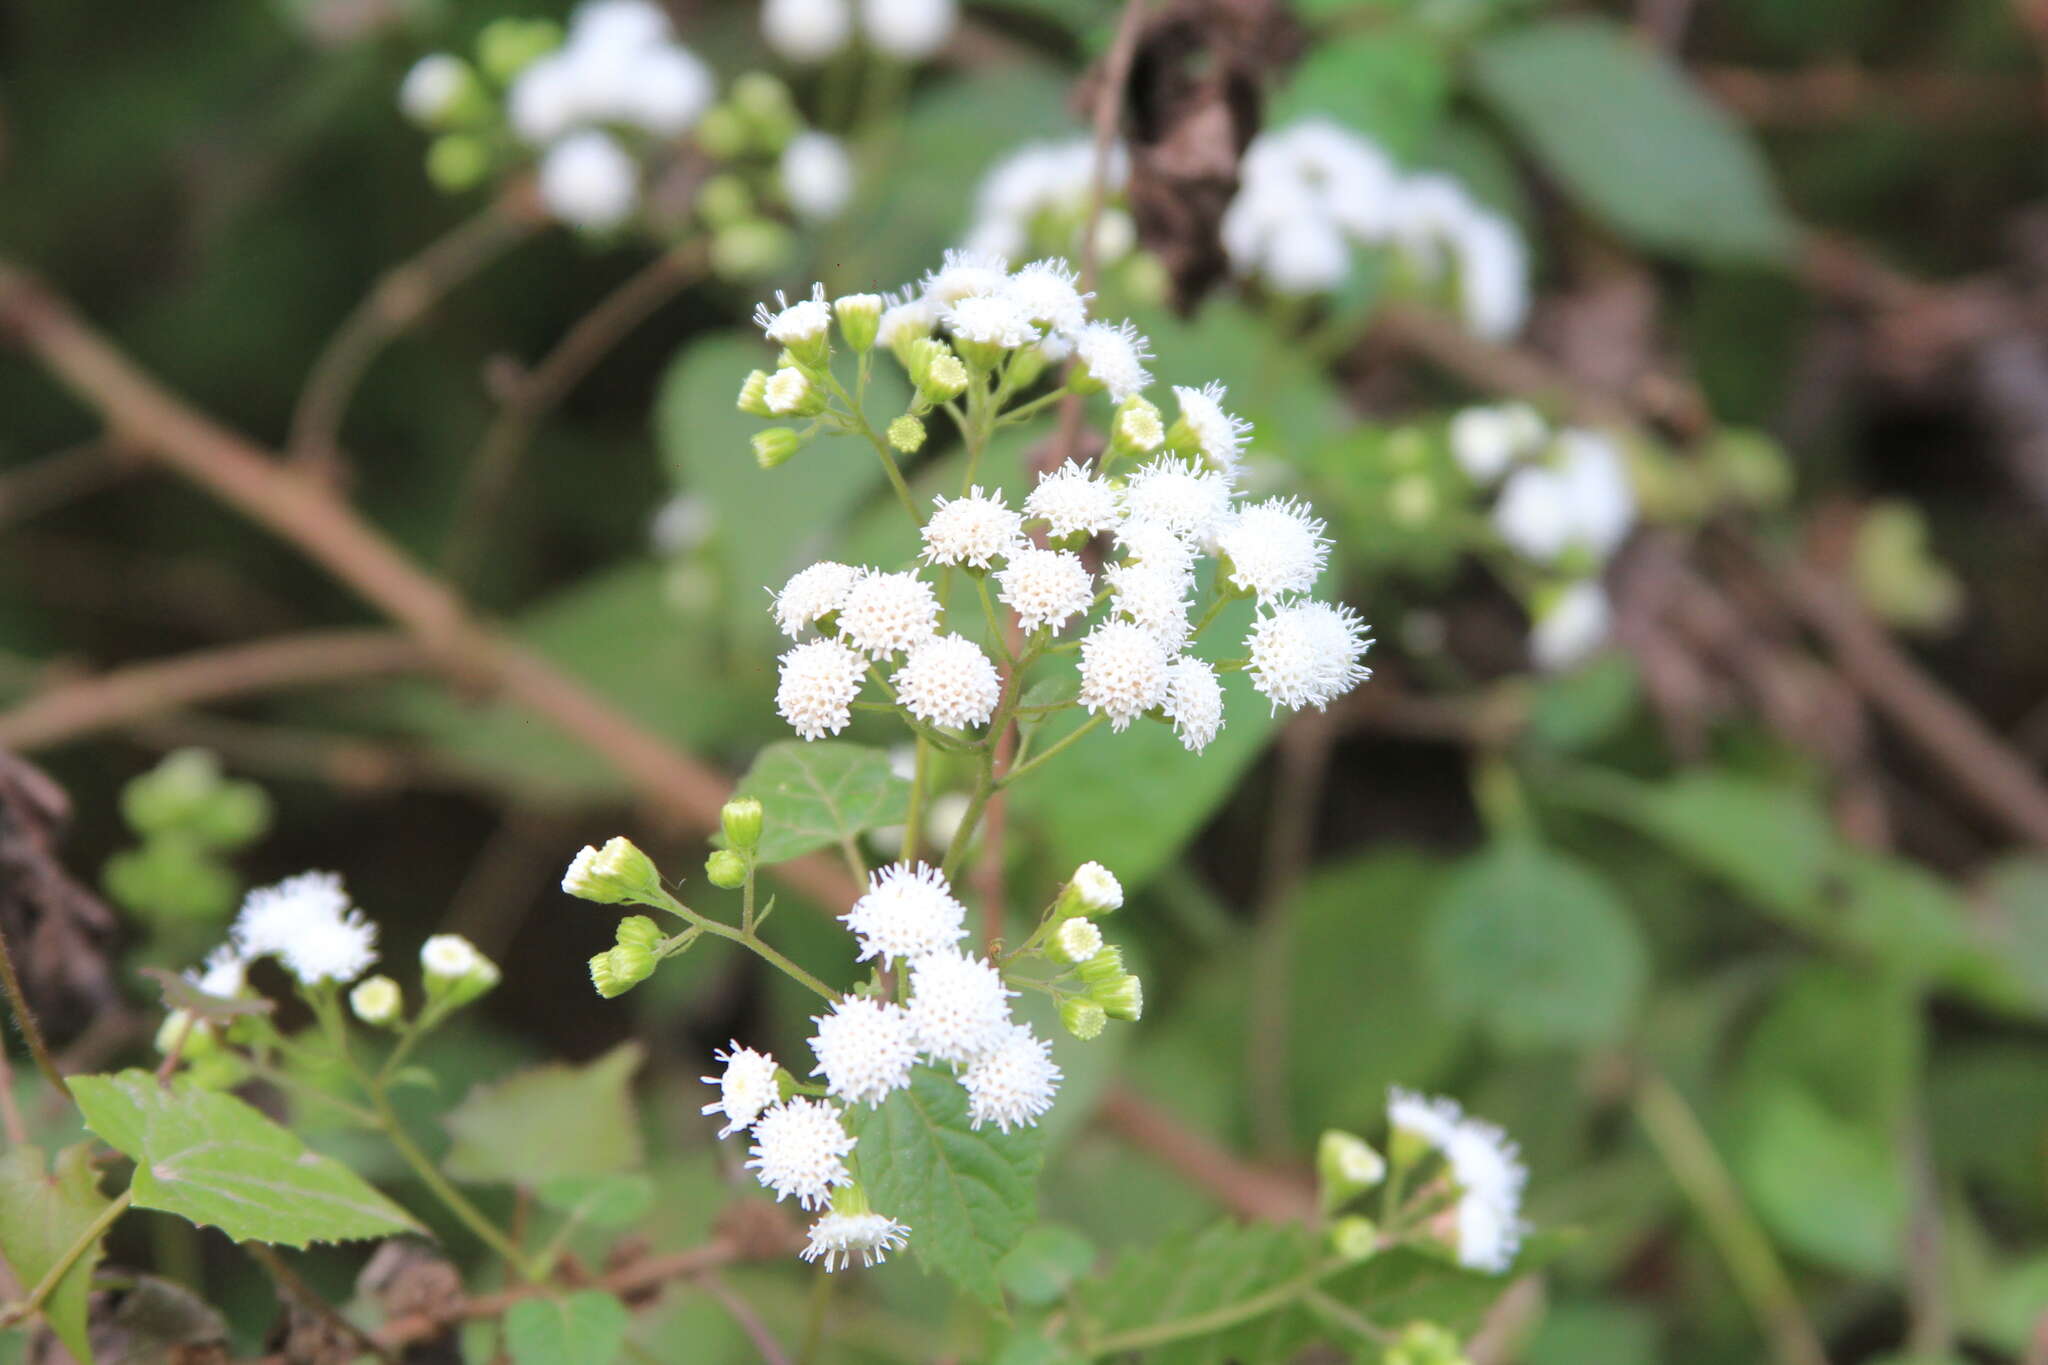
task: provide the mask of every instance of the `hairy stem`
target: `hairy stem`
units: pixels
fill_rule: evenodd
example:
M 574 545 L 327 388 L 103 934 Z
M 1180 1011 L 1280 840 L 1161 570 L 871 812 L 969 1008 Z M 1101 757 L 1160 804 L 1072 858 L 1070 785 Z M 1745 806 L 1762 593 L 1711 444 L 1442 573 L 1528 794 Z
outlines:
M 130 1206 L 133 1196 L 132 1187 L 114 1199 L 80 1234 L 50 1267 L 25 1298 L 0 1317 L 0 1325 L 11 1325 L 25 1320 L 37 1312 L 74 1265 Z

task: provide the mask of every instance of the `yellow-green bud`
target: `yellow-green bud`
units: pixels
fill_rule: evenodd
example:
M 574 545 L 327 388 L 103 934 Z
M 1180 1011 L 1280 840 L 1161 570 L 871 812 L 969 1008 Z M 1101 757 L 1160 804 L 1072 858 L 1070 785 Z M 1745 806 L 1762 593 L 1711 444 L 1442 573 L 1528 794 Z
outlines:
M 1089 958 L 1078 965 L 1078 975 L 1092 995 L 1096 987 L 1108 985 L 1125 975 L 1125 968 L 1121 950 L 1115 946 L 1104 946 Z
M 1090 990 L 1090 997 L 1099 1003 L 1110 1017 L 1135 1023 L 1142 1017 L 1143 1007 L 1142 983 L 1139 977 L 1128 973 L 1113 981 Z
M 657 963 L 652 950 L 638 943 L 619 943 L 607 952 L 596 955 L 590 961 L 592 980 L 600 995 L 606 998 L 615 998 L 651 976 Z
M 155 1047 L 160 1054 L 168 1056 L 174 1048 L 179 1048 L 181 1057 L 189 1061 L 205 1056 L 218 1050 L 218 1039 L 212 1026 L 185 1010 L 172 1010 L 167 1015 L 155 1037 Z
M 721 830 L 729 845 L 734 849 L 744 852 L 751 851 L 759 844 L 764 822 L 764 808 L 758 799 L 748 796 L 736 796 L 727 801 L 721 809 Z
M 1110 913 L 1122 907 L 1124 896 L 1120 881 L 1100 862 L 1090 861 L 1079 865 L 1063 890 L 1055 906 L 1055 914 L 1064 917 L 1079 915 L 1100 915 Z
M 705 865 L 706 878 L 715 886 L 729 890 L 736 889 L 744 885 L 747 873 L 747 864 L 744 855 L 729 849 L 720 849 L 710 853 Z
M 459 193 L 475 188 L 489 176 L 492 158 L 488 144 L 480 138 L 467 133 L 448 133 L 435 138 L 428 148 L 426 164 L 427 175 L 437 187 L 446 192 Z
M 1166 439 L 1162 416 L 1158 408 L 1142 396 L 1134 396 L 1118 406 L 1112 418 L 1111 431 L 1111 448 L 1115 454 L 1149 454 L 1159 449 Z
M 753 219 L 714 230 L 710 258 L 714 272 L 723 279 L 750 280 L 773 274 L 783 268 L 793 252 L 794 236 L 785 226 L 765 219 Z
M 635 944 L 652 950 L 660 945 L 665 937 L 659 925 L 650 917 L 642 915 L 624 917 L 616 927 L 615 940 L 621 944 Z
M 402 991 L 397 982 L 385 975 L 375 975 L 357 984 L 349 993 L 349 1003 L 352 1011 L 362 1022 L 377 1027 L 390 1027 L 399 1021 L 403 1011 Z
M 1415 527 L 1427 524 L 1435 517 L 1438 505 L 1436 489 L 1427 476 L 1421 473 L 1412 473 L 1403 476 L 1394 483 L 1388 494 L 1389 513 L 1393 520 L 1404 526 Z
M 756 71 L 741 75 L 731 86 L 731 104 L 748 123 L 766 150 L 777 152 L 802 128 L 802 122 L 788 88 L 783 82 L 768 73 Z
M 708 155 L 719 160 L 731 160 L 741 155 L 746 149 L 751 133 L 747 120 L 740 112 L 724 104 L 706 111 L 695 127 L 694 134 L 699 147 Z
M 1329 1239 L 1332 1253 L 1345 1261 L 1358 1262 L 1368 1258 L 1378 1250 L 1378 1228 L 1368 1217 L 1353 1215 L 1338 1219 L 1331 1225 Z
M 563 891 L 580 898 L 604 904 L 633 903 L 661 904 L 663 900 L 660 874 L 650 859 L 629 840 L 621 836 L 609 841 L 600 849 L 587 846 L 576 855 L 562 881 Z
M 1059 1013 L 1063 1025 L 1075 1038 L 1086 1041 L 1098 1037 L 1106 1026 L 1107 1013 L 1100 1004 L 1082 997 L 1068 997 L 1060 1002 Z
M 507 84 L 534 60 L 559 46 L 563 36 L 558 25 L 549 20 L 504 18 L 489 23 L 478 35 L 476 50 L 479 66 L 498 84 Z
M 792 365 L 780 368 L 770 376 L 764 388 L 763 399 L 771 414 L 779 416 L 809 417 L 823 412 L 828 402 L 822 388 L 813 382 L 805 369 Z M 826 362 L 826 354 L 821 348 L 816 354 L 804 356 L 804 365 L 821 368 Z
M 758 465 L 764 470 L 776 468 L 794 455 L 804 444 L 801 434 L 792 428 L 776 427 L 756 433 L 751 439 L 751 445 Z
M 915 339 L 908 347 L 910 358 L 907 368 L 911 379 L 921 398 L 930 403 L 944 402 L 965 391 L 969 378 L 967 368 L 945 343 L 929 337 Z
M 1427 1136 L 1396 1124 L 1390 1132 L 1388 1154 L 1394 1166 L 1404 1170 L 1411 1169 L 1429 1158 L 1435 1149 L 1434 1145 Z
M 1466 1365 L 1457 1337 L 1442 1326 L 1428 1322 L 1413 1322 L 1404 1328 L 1395 1343 L 1387 1348 L 1383 1357 L 1384 1365 Z
M 438 934 L 430 937 L 422 947 L 421 960 L 425 981 L 429 994 L 448 1007 L 457 1007 L 469 1003 L 495 987 L 502 977 L 499 969 L 466 938 L 452 934 Z
M 1385 1175 L 1386 1162 L 1379 1152 L 1362 1139 L 1348 1132 L 1332 1129 L 1322 1134 L 1318 1144 L 1317 1163 L 1320 1199 L 1326 1213 L 1341 1207 L 1357 1196 L 1378 1185 Z
M 866 352 L 874 345 L 884 304 L 882 297 L 871 293 L 845 295 L 834 302 L 834 311 L 843 337 L 850 348 L 857 352 Z
M 766 371 L 757 369 L 750 372 L 743 384 L 737 402 L 738 411 L 750 415 L 764 418 L 773 415 L 766 401 L 765 394 L 769 378 Z
M 892 448 L 903 454 L 915 453 L 926 441 L 926 429 L 921 420 L 908 414 L 903 414 L 892 420 L 887 429 L 887 438 Z
M 1048 940 L 1044 955 L 1053 962 L 1065 965 L 1077 965 L 1093 958 L 1103 948 L 1103 937 L 1098 927 L 1090 919 L 1076 916 L 1061 923 Z
M 1036 382 L 1050 365 L 1050 360 L 1041 347 L 1031 345 L 1012 353 L 1004 380 L 1014 391 L 1022 391 Z
M 757 216 L 757 208 L 753 193 L 741 177 L 729 172 L 710 176 L 698 187 L 695 203 L 696 211 L 705 224 L 715 229 L 720 229 L 738 226 Z

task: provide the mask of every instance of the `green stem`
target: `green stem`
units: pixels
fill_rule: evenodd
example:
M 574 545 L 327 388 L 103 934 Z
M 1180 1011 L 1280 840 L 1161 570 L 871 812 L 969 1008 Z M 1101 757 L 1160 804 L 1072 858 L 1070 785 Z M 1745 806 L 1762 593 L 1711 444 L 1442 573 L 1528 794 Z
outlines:
M 532 1265 L 507 1235 L 451 1183 L 410 1137 L 381 1087 L 365 1075 L 363 1079 L 371 1088 L 370 1096 L 378 1118 L 379 1127 L 399 1155 L 434 1195 L 467 1227 L 526 1281 L 537 1283 L 544 1277 L 544 1269 Z
M 930 763 L 930 744 L 921 732 L 916 739 L 913 774 L 909 796 L 902 851 L 902 860 L 907 866 L 917 863 L 921 837 L 921 830 Z
M 997 420 L 997 426 L 1007 425 L 1025 420 L 1052 404 L 1068 396 L 1070 391 L 1061 387 L 1018 406 L 1002 414 Z
M 23 989 L 4 933 L 0 933 L 0 989 L 4 989 L 10 1007 L 38 1068 L 57 1095 L 68 1098 L 70 1094 L 39 1025 L 32 1012 Z
M 972 574 L 992 639 L 1004 662 L 1014 670 L 1016 661 L 1010 652 L 1002 620 L 990 595 L 985 574 Z
M 761 939 L 756 934 L 704 916 L 664 893 L 665 908 L 683 918 L 697 929 L 743 946 L 826 1000 L 836 1002 L 840 997 L 838 993 Z
M 918 511 L 916 501 L 886 440 L 874 429 L 857 402 L 847 391 L 841 382 L 827 368 L 822 371 L 828 390 L 846 406 L 848 415 L 862 434 L 870 441 L 880 458 L 890 482 L 904 509 L 915 525 L 922 527 L 923 520 Z
M 1200 636 L 1217 618 L 1231 602 L 1237 600 L 1237 596 L 1220 591 L 1224 585 L 1219 584 L 1219 591 L 1209 605 L 1201 619 L 1194 625 L 1190 633 L 1190 639 Z
M 1098 712 L 1061 739 L 1038 753 L 1028 761 L 1012 768 L 1001 780 L 1000 785 L 1007 786 L 1026 774 L 1038 768 L 1093 730 L 1107 719 L 1106 713 Z
M 117 1218 L 129 1208 L 133 1198 L 131 1187 L 114 1199 L 82 1232 L 51 1266 L 25 1299 L 0 1316 L 0 1325 L 10 1325 L 24 1320 L 36 1313 L 74 1265 L 108 1229 Z
M 1317 1286 L 1340 1266 L 1322 1266 L 1263 1293 L 1209 1311 L 1100 1338 L 1088 1344 L 1087 1353 L 1092 1359 L 1142 1350 L 1194 1337 L 1208 1335 L 1285 1308 L 1315 1291 Z

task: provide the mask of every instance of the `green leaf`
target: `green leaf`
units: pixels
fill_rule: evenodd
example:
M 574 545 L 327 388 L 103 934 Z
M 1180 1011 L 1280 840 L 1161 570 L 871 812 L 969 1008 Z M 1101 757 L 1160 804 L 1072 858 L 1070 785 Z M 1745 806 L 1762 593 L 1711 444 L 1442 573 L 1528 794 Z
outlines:
M 1886 1130 L 1838 1115 L 1798 1085 L 1785 1081 L 1749 1098 L 1743 1138 L 1735 1154 L 1735 1165 L 1765 1224 L 1786 1243 L 1813 1260 L 1854 1274 L 1882 1277 L 1896 1272 L 1908 1217 L 1909 1197 L 1893 1143 Z
M 443 1120 L 454 1141 L 443 1168 L 457 1180 L 480 1183 L 515 1183 L 533 1188 L 559 1178 L 608 1175 L 636 1168 L 642 1163 L 642 1146 L 629 1086 L 645 1055 L 639 1043 L 626 1042 L 585 1065 L 549 1064 L 521 1071 L 504 1080 L 475 1087 Z
M 1239 1225 L 1223 1221 L 1194 1233 L 1178 1234 L 1142 1250 L 1131 1252 L 1080 1291 L 1080 1309 L 1090 1341 L 1104 1347 L 1120 1337 L 1170 1330 L 1170 1325 L 1247 1305 L 1301 1275 L 1310 1263 L 1311 1242 L 1302 1228 L 1281 1224 Z M 1147 1355 L 1147 1361 L 1213 1365 L 1282 1359 L 1315 1331 L 1290 1304 L 1276 1306 L 1223 1330 L 1182 1338 Z
M 1648 974 L 1647 953 L 1635 922 L 1602 877 L 1589 867 L 1529 840 L 1506 840 L 1475 856 L 1447 887 L 1432 910 L 1426 955 L 1437 991 L 1447 1005 L 1478 1020 L 1505 1047 L 1588 1046 L 1613 1041 L 1628 1026 L 1640 1000 Z
M 758 857 L 763 864 L 781 862 L 821 848 L 833 846 L 873 828 L 902 823 L 907 819 L 910 784 L 892 773 L 886 751 L 840 741 L 793 741 L 778 742 L 763 749 L 738 785 L 736 793 L 760 799 L 765 815 Z
M 610 1175 L 557 1177 L 542 1183 L 536 1188 L 536 1196 L 542 1204 L 563 1214 L 571 1221 L 609 1228 L 627 1228 L 642 1220 L 654 1206 L 655 1192 L 652 1179 L 643 1172 Z
M 1031 1228 L 999 1264 L 998 1270 L 1004 1290 L 1024 1304 L 1042 1308 L 1060 1300 L 1072 1285 L 1092 1267 L 1096 1253 L 1094 1244 L 1078 1231 L 1063 1225 L 1044 1224 Z
M 1589 750 L 1615 737 L 1636 714 L 1640 701 L 1640 683 L 1634 659 L 1622 652 L 1609 652 L 1581 667 L 1540 681 L 1530 702 L 1527 737 L 1531 743 L 1556 752 L 1573 753 Z
M 0 1157 L 0 1254 L 24 1289 L 38 1284 L 111 1202 L 100 1193 L 90 1159 L 91 1143 L 78 1143 L 57 1152 L 53 1167 L 46 1166 L 42 1148 L 28 1145 L 16 1147 Z M 92 1273 L 103 1252 L 103 1236 L 75 1260 L 42 1304 L 42 1312 L 52 1331 L 75 1358 L 90 1365 L 93 1357 L 86 1329 L 87 1296 Z
M 1577 17 L 1545 19 L 1505 29 L 1479 43 L 1471 52 L 1471 70 L 1479 92 L 1585 206 L 1624 236 L 1647 249 L 1690 260 L 1726 263 L 1780 263 L 1786 258 L 1795 237 L 1759 149 L 1741 126 L 1693 89 L 1678 70 L 1615 22 Z
M 336 1160 L 308 1150 L 297 1137 L 240 1100 L 178 1080 L 166 1088 L 149 1072 L 133 1069 L 110 1076 L 79 1076 L 68 1082 L 90 1129 L 137 1162 L 131 1188 L 136 1206 L 170 1212 L 201 1226 L 218 1226 L 230 1239 L 300 1247 L 312 1242 L 364 1239 L 423 1229 L 406 1213 Z
M 630 1319 L 629 1311 L 614 1295 L 598 1290 L 583 1290 L 557 1298 L 532 1298 L 516 1303 L 504 1316 L 505 1346 L 516 1365 L 607 1365 L 619 1355 Z
M 989 1125 L 977 1130 L 969 1127 L 966 1094 L 954 1077 L 920 1066 L 909 1087 L 894 1092 L 877 1108 L 854 1107 L 846 1116 L 857 1141 L 854 1158 L 857 1173 L 876 1210 L 912 1228 L 911 1245 L 922 1264 L 941 1273 L 962 1290 L 995 1307 L 1002 1299 L 997 1266 L 1020 1242 L 1035 1217 L 1037 1179 L 1043 1160 L 1043 1138 L 1037 1127 L 1024 1126 L 1005 1133 Z
M 1388 23 L 1315 44 L 1274 103 L 1267 122 L 1275 128 L 1314 115 L 1325 115 L 1372 138 L 1396 157 L 1411 157 L 1431 138 L 1446 106 L 1450 90 L 1450 70 L 1443 44 L 1424 29 Z

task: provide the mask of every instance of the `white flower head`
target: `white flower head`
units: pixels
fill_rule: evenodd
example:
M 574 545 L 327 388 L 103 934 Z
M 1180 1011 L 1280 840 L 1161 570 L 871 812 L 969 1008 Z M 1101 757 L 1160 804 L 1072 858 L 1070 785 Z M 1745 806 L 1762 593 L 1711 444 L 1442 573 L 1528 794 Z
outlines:
M 907 1085 L 918 1054 L 916 1033 L 906 1011 L 900 1006 L 871 998 L 848 997 L 837 1002 L 826 1014 L 812 1018 L 819 1031 L 808 1041 L 818 1062 L 812 1074 L 825 1076 L 828 1094 L 846 1103 L 878 1105 L 890 1093 Z
M 1113 731 L 1127 729 L 1131 720 L 1166 702 L 1171 658 L 1155 633 L 1129 621 L 1110 621 L 1099 625 L 1083 640 L 1081 649 L 1079 701 L 1087 710 L 1108 715 Z
M 1195 548 L 1185 539 L 1163 524 L 1133 518 L 1116 528 L 1116 541 L 1129 562 L 1176 574 L 1191 582 L 1197 555 Z
M 586 0 L 575 11 L 570 23 L 569 42 L 578 45 L 615 46 L 630 49 L 666 44 L 672 38 L 672 29 L 664 9 L 650 0 Z
M 1512 337 L 1526 321 L 1530 304 L 1528 250 L 1518 230 L 1510 221 L 1477 207 L 1458 223 L 1450 244 L 1456 257 L 1461 311 L 1468 328 L 1481 337 L 1496 340 Z
M 1113 402 L 1121 403 L 1141 393 L 1153 380 L 1145 365 L 1152 357 L 1148 341 L 1129 320 L 1116 324 L 1100 321 L 1091 322 L 1072 332 L 1071 338 L 1076 356 L 1092 378 L 1103 385 Z
M 856 1257 L 863 1268 L 884 1262 L 888 1252 L 899 1249 L 906 1244 L 909 1227 L 883 1215 L 870 1211 L 848 1213 L 828 1210 L 809 1228 L 806 1245 L 799 1255 L 806 1262 L 821 1262 L 828 1273 L 852 1264 Z
M 1306 601 L 1284 605 L 1256 620 L 1245 642 L 1253 684 L 1278 708 L 1314 705 L 1320 710 L 1371 675 L 1361 661 L 1371 642 L 1361 621 L 1352 609 L 1318 601 Z
M 1095 535 L 1115 528 L 1121 520 L 1118 493 L 1109 483 L 1070 459 L 1054 470 L 1041 475 L 1037 485 L 1023 503 L 1025 516 L 1047 521 L 1049 534 L 1056 539 L 1078 534 Z
M 851 566 L 831 561 L 823 561 L 809 566 L 792 576 L 779 593 L 774 594 L 773 613 L 779 629 L 793 639 L 805 628 L 840 610 L 859 576 L 859 571 Z
M 1179 458 L 1163 456 L 1144 464 L 1127 478 L 1122 503 L 1127 518 L 1161 525 L 1198 547 L 1211 541 L 1230 513 L 1232 485 L 1229 475 L 1214 469 L 1195 469 Z
M 1191 576 L 1168 565 L 1157 565 L 1141 562 L 1110 565 L 1105 575 L 1111 589 L 1111 611 L 1125 617 L 1153 635 L 1167 655 L 1177 654 L 1187 641 L 1192 629 L 1188 616 Z
M 901 960 L 917 960 L 950 948 L 965 934 L 966 908 L 952 893 L 947 881 L 938 871 L 920 862 L 913 867 L 898 863 L 871 873 L 868 889 L 841 919 L 860 943 L 859 962 L 877 958 L 885 967 Z
M 961 299 L 972 296 L 997 296 L 1003 290 L 1009 274 L 1008 260 L 1002 255 L 954 248 L 946 250 L 940 269 L 928 273 L 922 282 L 922 295 L 936 311 L 943 311 Z
M 673 138 L 689 130 L 710 106 L 715 95 L 715 82 L 709 67 L 691 51 L 670 43 L 639 50 L 631 59 L 616 96 L 621 118 L 655 137 Z
M 850 589 L 840 610 L 839 627 L 846 642 L 871 658 L 882 659 L 907 651 L 935 634 L 939 604 L 931 587 L 913 572 L 888 573 L 864 568 Z
M 375 975 L 364 979 L 352 988 L 348 997 L 350 1009 L 362 1022 L 377 1027 L 389 1026 L 400 1018 L 404 1009 L 403 993 L 397 983 L 387 976 Z
M 895 348 L 900 341 L 929 335 L 937 323 L 938 308 L 928 296 L 920 293 L 906 299 L 892 295 L 885 296 L 886 307 L 878 323 L 877 344 L 886 348 Z
M 1211 665 L 1198 657 L 1185 655 L 1176 660 L 1170 668 L 1168 694 L 1163 709 L 1186 750 L 1201 753 L 1221 729 L 1224 717 L 1224 694 Z
M 923 557 L 927 563 L 988 569 L 995 558 L 1006 556 L 1022 543 L 1022 517 L 1007 505 L 1000 489 L 985 494 L 977 484 L 963 497 L 949 500 L 942 496 L 935 499 L 935 510 L 922 528 Z
M 554 217 L 575 227 L 600 232 L 618 226 L 633 212 L 638 199 L 638 166 L 611 135 L 593 128 L 567 135 L 548 149 L 540 162 L 537 185 L 543 202 Z
M 1576 531 L 1570 488 L 1560 471 L 1544 465 L 1528 465 L 1514 471 L 1506 480 L 1490 514 L 1495 529 L 1508 546 L 1526 558 L 1541 563 L 1549 563 L 1561 556 L 1573 541 Z
M 1388 1114 L 1391 1128 L 1412 1134 L 1431 1147 L 1440 1150 L 1446 1147 L 1463 1119 L 1463 1111 L 1456 1101 L 1445 1097 L 1432 1097 L 1394 1087 L 1389 1089 Z
M 811 394 L 811 382 L 801 370 L 790 365 L 777 370 L 768 380 L 762 396 L 771 413 L 786 415 L 796 412 Z
M 1540 415 L 1528 404 L 1516 403 L 1493 406 L 1475 406 L 1460 411 L 1451 421 L 1448 433 L 1450 450 L 1457 463 L 1476 484 L 1489 485 L 1499 479 L 1517 459 L 1534 454 L 1545 438 L 1546 428 Z
M 820 1100 L 796 1098 L 770 1106 L 753 1124 L 754 1141 L 746 1167 L 755 1170 L 761 1184 L 774 1192 L 778 1202 L 793 1195 L 801 1208 L 812 1209 L 827 1204 L 832 1189 L 852 1183 L 844 1158 L 855 1148 L 855 1137 L 846 1131 L 837 1107 Z
M 959 635 L 941 633 L 915 646 L 892 678 L 898 702 L 919 719 L 943 728 L 964 728 L 984 724 L 990 719 L 1001 696 L 1001 680 L 996 668 L 977 644 Z
M 1181 419 L 1192 434 L 1196 446 L 1209 468 L 1233 476 L 1241 462 L 1243 448 L 1252 430 L 1251 422 L 1227 412 L 1221 405 L 1228 392 L 1220 381 L 1212 381 L 1199 390 L 1184 386 L 1174 386 L 1174 392 L 1179 403 Z
M 851 37 L 853 18 L 848 0 L 764 0 L 761 12 L 763 36 L 770 48 L 786 60 L 804 64 L 818 63 L 842 49 Z
M 940 49 L 951 35 L 957 23 L 957 0 L 861 0 L 861 23 L 868 40 L 877 49 L 902 61 L 919 61 L 931 56 Z
M 1530 640 L 1531 657 L 1538 667 L 1549 672 L 1566 669 L 1585 659 L 1607 640 L 1612 624 L 1612 610 L 1608 595 L 1599 581 L 1591 579 L 1573 583 L 1537 614 Z
M 918 1047 L 938 1062 L 968 1063 L 1001 1044 L 1010 1025 L 1008 1000 L 1016 994 L 1005 986 L 1000 971 L 988 961 L 961 950 L 945 950 L 918 957 L 911 964 L 909 1014 L 917 1033 Z
M 377 927 L 354 909 L 338 874 L 310 871 L 249 893 L 230 932 L 230 943 L 243 959 L 275 955 L 299 982 L 310 985 L 324 980 L 351 982 L 376 961 Z
M 1311 591 L 1326 563 L 1331 542 L 1324 536 L 1325 522 L 1315 517 L 1309 507 L 1295 500 L 1275 498 L 1239 509 L 1217 534 L 1218 552 L 1229 560 L 1229 581 L 1266 603 Z
M 1086 912 L 1091 914 L 1111 912 L 1121 908 L 1124 902 L 1124 891 L 1118 878 L 1105 866 L 1097 861 L 1090 860 L 1079 865 L 1069 881 L 1069 886 Z
M 1579 429 L 1569 429 L 1559 434 L 1556 442 L 1561 474 L 1567 490 L 1576 537 L 1588 545 L 1603 562 L 1619 548 L 1634 524 L 1637 507 L 1634 491 L 1621 450 L 1612 440 L 1600 433 Z
M 582 89 L 578 73 L 565 52 L 559 51 L 535 59 L 519 72 L 507 94 L 507 116 L 516 134 L 530 146 L 544 146 L 561 137 L 581 117 Z
M 246 988 L 247 960 L 233 942 L 218 945 L 207 957 L 198 971 L 189 970 L 184 974 L 187 982 L 206 995 L 221 999 L 232 999 L 241 995 Z
M 1094 294 L 1082 292 L 1078 286 L 1079 276 L 1063 258 L 1047 258 L 1025 264 L 1005 282 L 1003 293 L 1029 320 L 1056 333 L 1076 333 L 1087 323 L 1087 304 Z
M 969 1063 L 960 1080 L 968 1095 L 971 1127 L 978 1128 L 991 1121 L 1006 1133 L 1011 1127 L 1033 1125 L 1052 1105 L 1062 1073 L 1051 1058 L 1050 1044 L 1036 1037 L 1026 1024 L 1009 1024 L 997 1044 Z
M 1028 632 L 1046 628 L 1057 634 L 1071 618 L 1087 614 L 1094 602 L 1094 583 L 1082 559 L 1073 552 L 1026 547 L 1013 552 L 1006 568 L 995 575 L 1000 588 L 999 599 L 1017 613 L 1021 627 Z
M 469 68 L 461 59 L 446 53 L 431 53 L 419 59 L 408 72 L 401 84 L 398 99 L 400 108 L 407 118 L 420 125 L 430 126 L 439 121 L 468 85 L 470 78 Z
M 840 731 L 851 722 L 851 705 L 859 693 L 868 667 L 862 656 L 837 639 L 815 639 L 797 645 L 780 657 L 780 673 L 776 699 L 777 711 L 802 738 L 814 740 Z
M 428 938 L 422 946 L 420 957 L 422 968 L 428 975 L 447 978 L 463 978 L 482 971 L 496 972 L 495 966 L 464 936 L 453 934 L 436 934 Z
M 1457 1208 L 1458 1260 L 1467 1267 L 1497 1274 L 1505 1272 L 1513 1262 L 1526 1227 L 1519 1214 L 1527 1175 L 1517 1145 L 1497 1126 L 1468 1116 L 1452 1135 L 1444 1153 L 1460 1193 Z
M 701 1108 L 704 1115 L 720 1114 L 727 1120 L 717 1136 L 724 1138 L 750 1127 L 766 1109 L 779 1101 L 778 1065 L 772 1055 L 741 1047 L 735 1040 L 728 1051 L 722 1050 L 713 1055 L 724 1066 L 721 1075 L 701 1077 L 703 1083 L 718 1087 L 721 1098 Z
M 771 311 L 765 303 L 757 305 L 753 320 L 763 329 L 768 340 L 784 346 L 816 341 L 825 336 L 831 326 L 832 314 L 822 283 L 815 283 L 810 297 L 791 304 L 782 290 L 776 291 L 776 308 Z
M 829 222 L 841 216 L 854 192 L 854 165 L 843 142 L 835 136 L 815 131 L 805 131 L 794 136 L 784 149 L 777 166 L 783 195 L 798 218 L 811 223 Z
M 1005 349 L 1014 349 L 1033 344 L 1040 340 L 1038 326 L 1019 304 L 1005 293 L 966 295 L 947 305 L 942 314 L 942 321 L 956 339 Z

